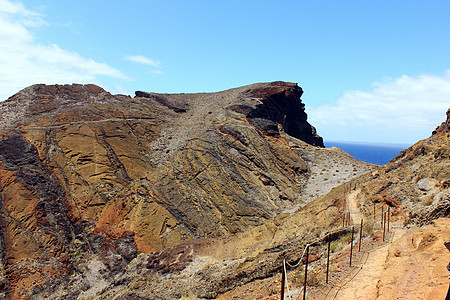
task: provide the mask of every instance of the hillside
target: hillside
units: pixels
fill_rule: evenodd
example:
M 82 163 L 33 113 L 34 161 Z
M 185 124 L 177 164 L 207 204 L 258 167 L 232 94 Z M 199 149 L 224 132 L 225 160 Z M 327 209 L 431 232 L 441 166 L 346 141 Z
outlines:
M 377 297 L 419 295 L 420 289 L 413 294 L 410 283 L 427 286 L 430 297 L 441 294 L 446 282 L 441 277 L 433 287 L 430 280 L 444 260 L 446 249 L 439 246 L 450 230 L 447 219 L 449 212 L 450 116 L 426 139 L 405 150 L 389 163 L 380 167 L 358 161 L 338 148 L 323 148 L 322 139 L 309 123 L 301 100 L 302 90 L 294 83 L 275 82 L 255 84 L 216 93 L 186 94 L 160 94 L 138 91 L 135 97 L 113 95 L 95 85 L 35 85 L 25 89 L 0 104 L 0 198 L 1 236 L 0 279 L 3 296 L 10 299 L 230 299 L 274 299 L 279 291 L 280 270 L 284 259 L 292 263 L 301 259 L 305 244 L 312 244 L 310 263 L 314 274 L 309 293 L 318 299 L 325 294 L 335 292 L 337 298 L 346 299 L 357 291 L 367 291 Z M 343 283 L 352 274 L 346 263 L 351 226 L 342 226 L 343 212 L 351 212 L 350 225 L 357 225 L 361 219 L 366 220 L 363 249 L 373 263 L 374 277 L 369 282 L 362 270 L 358 278 L 335 291 L 323 283 L 323 268 L 326 236 L 329 232 L 334 246 L 332 279 Z M 389 206 L 393 225 L 386 242 L 380 243 L 380 210 Z M 289 270 L 288 277 L 294 285 L 293 293 L 299 296 L 301 281 L 295 275 L 299 270 Z M 407 281 L 399 281 L 399 274 L 408 274 Z M 416 272 L 425 272 L 431 276 L 415 276 Z
M 281 257 L 293 262 L 300 257 L 295 246 L 302 249 L 306 243 L 324 238 L 324 234 L 342 228 L 337 222 L 343 211 L 351 212 L 351 222 L 357 229 L 361 219 L 365 222 L 362 245 L 363 252 L 355 255 L 356 266 L 349 268 L 348 261 L 350 239 L 344 235 L 344 239 L 334 237 L 333 242 L 335 246 L 342 245 L 343 249 L 334 253 L 334 260 L 331 274 L 332 282 L 325 285 L 324 263 L 326 250 L 323 245 L 315 248 L 314 260 L 319 259 L 313 267 L 314 273 L 308 298 L 318 299 L 444 299 L 448 288 L 448 273 L 446 269 L 450 256 L 442 242 L 450 240 L 450 108 L 446 120 L 434 130 L 430 138 L 420 141 L 403 151 L 389 163 L 354 179 L 352 183 L 337 187 L 328 194 L 312 202 L 301 210 L 291 215 L 277 225 L 277 234 L 270 240 L 275 241 L 277 236 L 282 236 L 285 240 L 277 264 L 281 266 Z M 271 276 L 226 293 L 222 299 L 237 299 L 239 294 L 246 294 L 245 299 L 279 299 L 280 268 Z M 387 233 L 386 242 L 381 242 L 382 228 L 380 224 L 381 210 L 387 211 L 389 206 L 391 214 L 391 232 Z M 296 274 L 303 272 L 301 268 L 288 272 L 293 296 L 300 296 L 303 279 L 299 280 Z M 318 238 L 309 233 L 315 233 Z
M 293 83 L 274 82 L 251 85 L 216 93 L 188 94 L 159 94 L 137 91 L 135 97 L 111 94 L 96 85 L 35 85 L 21 91 L 0 104 L 0 139 L 1 250 L 0 265 L 3 293 L 11 298 L 53 294 L 58 287 L 68 291 L 73 278 L 83 277 L 85 286 L 76 285 L 71 298 L 97 294 L 143 256 L 158 260 L 175 249 L 199 247 L 218 237 L 224 239 L 259 228 L 284 212 L 291 212 L 328 192 L 333 187 L 375 167 L 358 161 L 339 149 L 324 149 L 322 139 L 308 122 L 301 99 L 302 89 Z M 184 269 L 185 262 L 174 269 Z M 165 269 L 156 263 L 155 270 Z M 99 269 L 104 275 L 97 278 Z

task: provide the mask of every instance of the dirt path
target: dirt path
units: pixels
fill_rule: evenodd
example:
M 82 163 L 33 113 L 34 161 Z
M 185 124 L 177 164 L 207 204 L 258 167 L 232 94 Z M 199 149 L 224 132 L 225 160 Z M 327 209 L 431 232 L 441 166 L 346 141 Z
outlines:
M 336 295 L 334 299 L 377 299 L 379 296 L 379 287 L 378 285 L 384 271 L 385 271 L 390 249 L 392 248 L 392 244 L 398 240 L 403 236 L 406 230 L 402 227 L 392 227 L 390 242 L 378 248 L 371 250 L 368 254 L 367 259 L 355 277 L 343 286 Z M 357 197 L 361 190 L 357 189 L 346 194 L 347 209 L 351 212 L 350 216 L 353 224 L 359 224 L 363 218 L 363 215 L 359 209 Z
M 363 218 L 363 216 L 360 210 L 359 209 L 357 201 L 357 197 L 361 190 L 357 189 L 358 190 L 353 190 L 349 193 L 346 194 L 346 201 L 349 212 L 350 210 L 350 215 L 352 222 L 352 224 L 359 224 Z
M 377 285 L 382 274 L 385 269 L 385 267 L 391 245 L 391 242 L 381 247 L 375 249 L 368 254 L 368 259 L 356 276 L 343 287 L 336 295 L 335 299 L 377 299 L 378 295 L 378 289 Z M 392 241 L 399 239 L 403 234 L 405 230 L 401 228 L 396 228 L 392 230 L 393 236 Z
M 425 299 L 429 300 L 440 299 L 444 299 L 449 285 L 448 272 L 446 269 L 450 256 L 448 250 L 444 247 L 443 242 L 448 240 L 450 235 L 450 218 L 442 218 L 433 222 L 433 224 L 419 228 L 413 227 L 405 231 L 402 237 L 392 243 L 386 267 L 377 285 L 378 289 L 378 300 L 399 299 Z

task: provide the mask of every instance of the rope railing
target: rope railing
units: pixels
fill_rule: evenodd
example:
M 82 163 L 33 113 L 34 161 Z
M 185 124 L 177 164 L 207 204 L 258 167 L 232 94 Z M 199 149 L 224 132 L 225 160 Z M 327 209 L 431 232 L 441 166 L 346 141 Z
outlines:
M 339 287 L 333 299 L 337 296 L 338 291 L 348 282 L 354 278 L 362 268 L 368 258 L 369 253 L 375 248 L 361 251 L 364 223 L 364 217 L 352 217 L 353 214 L 359 214 L 363 216 L 371 216 L 373 223 L 368 222 L 374 228 L 376 223 L 381 225 L 379 229 L 383 231 L 382 240 L 384 243 L 386 239 L 386 235 L 390 230 L 390 218 L 391 214 L 390 207 L 386 202 L 378 202 L 372 201 L 359 206 L 357 209 L 347 209 L 335 218 L 335 223 L 342 219 L 342 228 L 351 228 L 351 238 L 349 243 L 350 251 L 349 266 L 352 271 L 356 270 L 356 273 L 346 278 L 348 279 L 342 286 L 329 280 L 330 266 L 330 254 L 331 236 L 337 232 L 327 232 L 323 238 L 328 244 L 326 250 L 327 257 L 326 268 L 326 284 L 330 286 Z M 304 300 L 306 299 L 308 257 L 309 247 L 319 244 L 316 242 L 306 244 L 302 254 L 297 263 L 291 264 L 283 258 L 282 273 L 281 299 L 284 300 L 285 285 L 288 293 L 287 298 L 291 300 L 292 296 L 288 279 L 287 267 L 294 268 L 298 267 L 306 256 L 304 278 L 304 282 L 302 294 Z M 348 207 L 347 202 L 347 195 L 351 192 L 357 189 L 364 190 L 364 186 L 360 182 L 351 180 L 348 184 L 348 186 L 344 191 L 344 207 Z M 354 266 L 353 251 L 354 241 L 358 240 L 358 254 L 360 266 Z M 359 236 L 355 237 L 355 228 L 358 227 L 354 222 L 359 222 Z M 377 203 L 381 203 L 381 208 L 377 214 Z M 333 287 L 326 294 L 320 291 L 326 298 Z
M 330 256 L 330 248 L 332 237 L 337 232 L 328 232 L 319 240 L 327 242 L 326 253 L 327 260 L 326 263 L 326 284 L 330 286 L 330 289 L 327 294 L 323 293 L 326 298 L 332 289 L 337 287 L 336 296 L 339 290 L 349 281 L 353 279 L 362 268 L 368 257 L 368 255 L 372 250 L 365 250 L 361 253 L 362 240 L 364 224 L 364 218 L 361 219 L 359 226 L 350 224 L 350 221 L 345 221 L 344 224 L 348 230 L 351 228 L 352 235 L 349 244 L 350 248 L 349 259 L 349 265 L 350 269 L 357 272 L 351 276 L 349 275 L 348 280 L 341 287 L 337 282 L 329 281 L 330 265 L 331 261 Z M 309 248 L 321 244 L 316 241 L 315 242 L 306 244 L 301 256 L 296 263 L 291 264 L 283 258 L 282 272 L 281 299 L 284 300 L 285 288 L 287 289 L 287 299 L 291 300 L 292 298 L 290 286 L 288 279 L 287 267 L 294 268 L 298 267 L 306 256 L 303 289 L 302 293 L 303 299 L 306 299 L 308 260 L 308 256 Z M 381 228 L 383 231 L 383 242 L 385 242 L 386 228 L 389 233 L 390 210 L 389 205 L 387 210 L 379 213 L 381 216 Z M 353 250 L 355 240 L 357 241 L 358 247 L 358 253 L 359 260 L 355 261 L 360 266 L 355 266 L 353 258 L 354 255 Z M 351 219 L 350 211 L 345 211 L 339 217 L 344 217 L 349 220 Z M 375 224 L 375 219 L 378 214 L 373 216 Z M 355 232 L 358 235 L 360 235 L 355 237 Z M 355 229 L 360 229 L 355 231 Z
M 305 248 L 301 257 L 297 263 L 293 265 L 289 264 L 290 263 L 286 261 L 286 263 L 289 267 L 294 268 L 298 266 L 302 260 L 305 254 L 307 247 L 308 247 L 312 244 L 307 244 L 305 247 Z

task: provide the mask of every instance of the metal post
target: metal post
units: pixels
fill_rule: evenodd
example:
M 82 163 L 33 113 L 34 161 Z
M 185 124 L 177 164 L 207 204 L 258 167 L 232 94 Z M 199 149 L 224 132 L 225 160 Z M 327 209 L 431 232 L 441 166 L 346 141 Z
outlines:
M 363 223 L 363 219 L 361 219 L 360 229 L 359 244 L 359 253 L 361 249 L 362 233 Z
M 352 227 L 352 230 L 351 243 L 350 259 L 350 267 L 352 264 L 352 259 L 353 245 L 354 231 L 354 227 Z
M 387 232 L 389 232 L 390 222 L 390 206 L 388 206 L 388 213 L 387 220 L 388 218 L 387 228 Z
M 306 254 L 305 271 L 304 283 L 303 296 L 303 300 L 307 299 L 306 298 L 306 294 L 307 278 L 307 270 L 308 266 L 309 252 L 309 244 L 306 249 Z
M 329 234 L 328 237 L 328 244 L 327 255 L 327 259 L 326 276 L 326 282 L 328 285 L 329 273 L 329 264 L 330 252 L 330 248 L 331 238 Z
M 284 300 L 284 294 L 285 278 L 285 270 L 284 268 L 285 266 L 283 262 L 282 268 L 282 272 L 281 287 L 281 298 L 279 299 Z

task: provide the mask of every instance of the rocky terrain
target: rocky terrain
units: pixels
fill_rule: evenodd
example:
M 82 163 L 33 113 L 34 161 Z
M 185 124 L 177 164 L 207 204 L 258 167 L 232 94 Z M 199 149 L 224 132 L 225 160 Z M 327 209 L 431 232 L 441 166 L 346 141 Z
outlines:
M 282 244 L 287 253 L 279 253 L 289 261 L 297 250 L 289 245 L 293 240 L 300 249 L 308 242 L 323 238 L 324 232 L 332 232 L 341 226 L 337 225 L 338 212 L 351 211 L 351 224 L 358 225 L 363 218 L 366 227 L 362 244 L 366 251 L 351 271 L 348 266 L 349 238 L 333 238 L 333 242 L 336 247 L 343 246 L 342 250 L 336 250 L 331 276 L 335 280 L 330 284 L 325 284 L 324 247 L 315 247 L 314 261 L 319 258 L 313 268 L 313 278 L 310 282 L 309 298 L 318 299 L 444 299 L 449 285 L 447 266 L 450 255 L 442 242 L 450 240 L 450 108 L 446 120 L 426 139 L 403 151 L 389 163 L 354 179 L 349 183 L 337 187 L 326 195 L 314 201 L 279 224 L 278 229 L 282 229 L 286 239 Z M 270 277 L 244 285 L 224 294 L 223 299 L 279 299 L 279 272 Z M 382 230 L 380 219 L 382 208 L 385 212 L 390 208 L 392 229 L 385 242 L 381 242 Z M 299 268 L 288 273 L 294 297 L 301 297 L 303 279 L 299 280 L 298 274 L 303 270 Z M 314 228 L 304 226 L 299 228 L 298 224 L 309 215 Z M 316 232 L 319 238 L 304 235 L 297 241 L 298 232 Z M 324 213 L 324 206 L 328 211 L 328 218 L 320 218 Z M 291 230 L 298 230 L 295 235 Z M 247 297 L 238 297 L 243 294 Z
M 147 273 L 139 279 L 172 274 L 202 263 L 196 253 L 211 253 L 215 246 L 230 239 L 237 245 L 232 259 L 249 252 L 233 237 L 249 234 L 260 240 L 267 234 L 262 228 L 269 228 L 296 210 L 330 191 L 332 187 L 374 168 L 375 166 L 358 161 L 338 149 L 324 149 L 322 139 L 308 122 L 301 99 L 302 89 L 293 83 L 275 82 L 251 85 L 216 93 L 190 94 L 160 94 L 137 91 L 135 97 L 111 94 L 96 85 L 35 85 L 21 91 L 0 104 L 0 194 L 1 250 L 0 265 L 2 294 L 10 299 L 47 297 L 72 299 L 107 296 L 113 286 L 129 286 L 135 273 Z M 153 289 L 154 297 L 165 298 L 172 289 L 178 296 L 187 291 L 167 283 L 170 290 L 163 290 L 164 283 Z M 216 283 L 224 287 L 204 286 L 203 295 L 216 295 L 238 284 L 235 278 L 234 284 Z
M 160 94 L 138 91 L 135 97 L 113 95 L 95 85 L 35 85 L 21 91 L 0 104 L 0 220 L 1 228 L 0 285 L 2 297 L 12 299 L 272 299 L 278 298 L 280 272 L 283 260 L 294 262 L 301 258 L 305 244 L 313 244 L 310 256 L 312 264 L 311 295 L 318 299 L 329 289 L 323 282 L 324 251 L 328 232 L 334 244 L 334 258 L 338 263 L 332 274 L 334 279 L 349 277 L 339 260 L 348 250 L 349 226 L 342 226 L 343 212 L 351 212 L 350 225 L 365 219 L 364 248 L 380 240 L 379 216 L 381 208 L 390 207 L 395 228 L 389 237 L 392 243 L 375 249 L 372 269 L 378 277 L 369 279 L 361 272 L 360 285 L 352 288 L 350 283 L 334 294 L 347 300 L 357 289 L 375 297 L 408 296 L 409 284 L 429 286 L 429 296 L 441 295 L 446 286 L 442 278 L 436 286 L 430 286 L 431 276 L 415 276 L 416 272 L 409 272 L 408 279 L 397 284 L 399 272 L 405 273 L 404 267 L 421 262 L 426 268 L 413 270 L 432 274 L 428 266 L 438 268 L 443 261 L 441 243 L 450 231 L 449 222 L 435 220 L 449 215 L 450 149 L 449 117 L 426 139 L 405 150 L 385 166 L 375 166 L 356 160 L 338 148 L 323 148 L 322 140 L 307 120 L 300 87 L 292 83 L 274 82 L 255 84 L 216 93 L 188 94 Z M 298 296 L 301 283 L 293 269 L 287 273 Z M 415 233 L 412 246 L 408 242 Z

